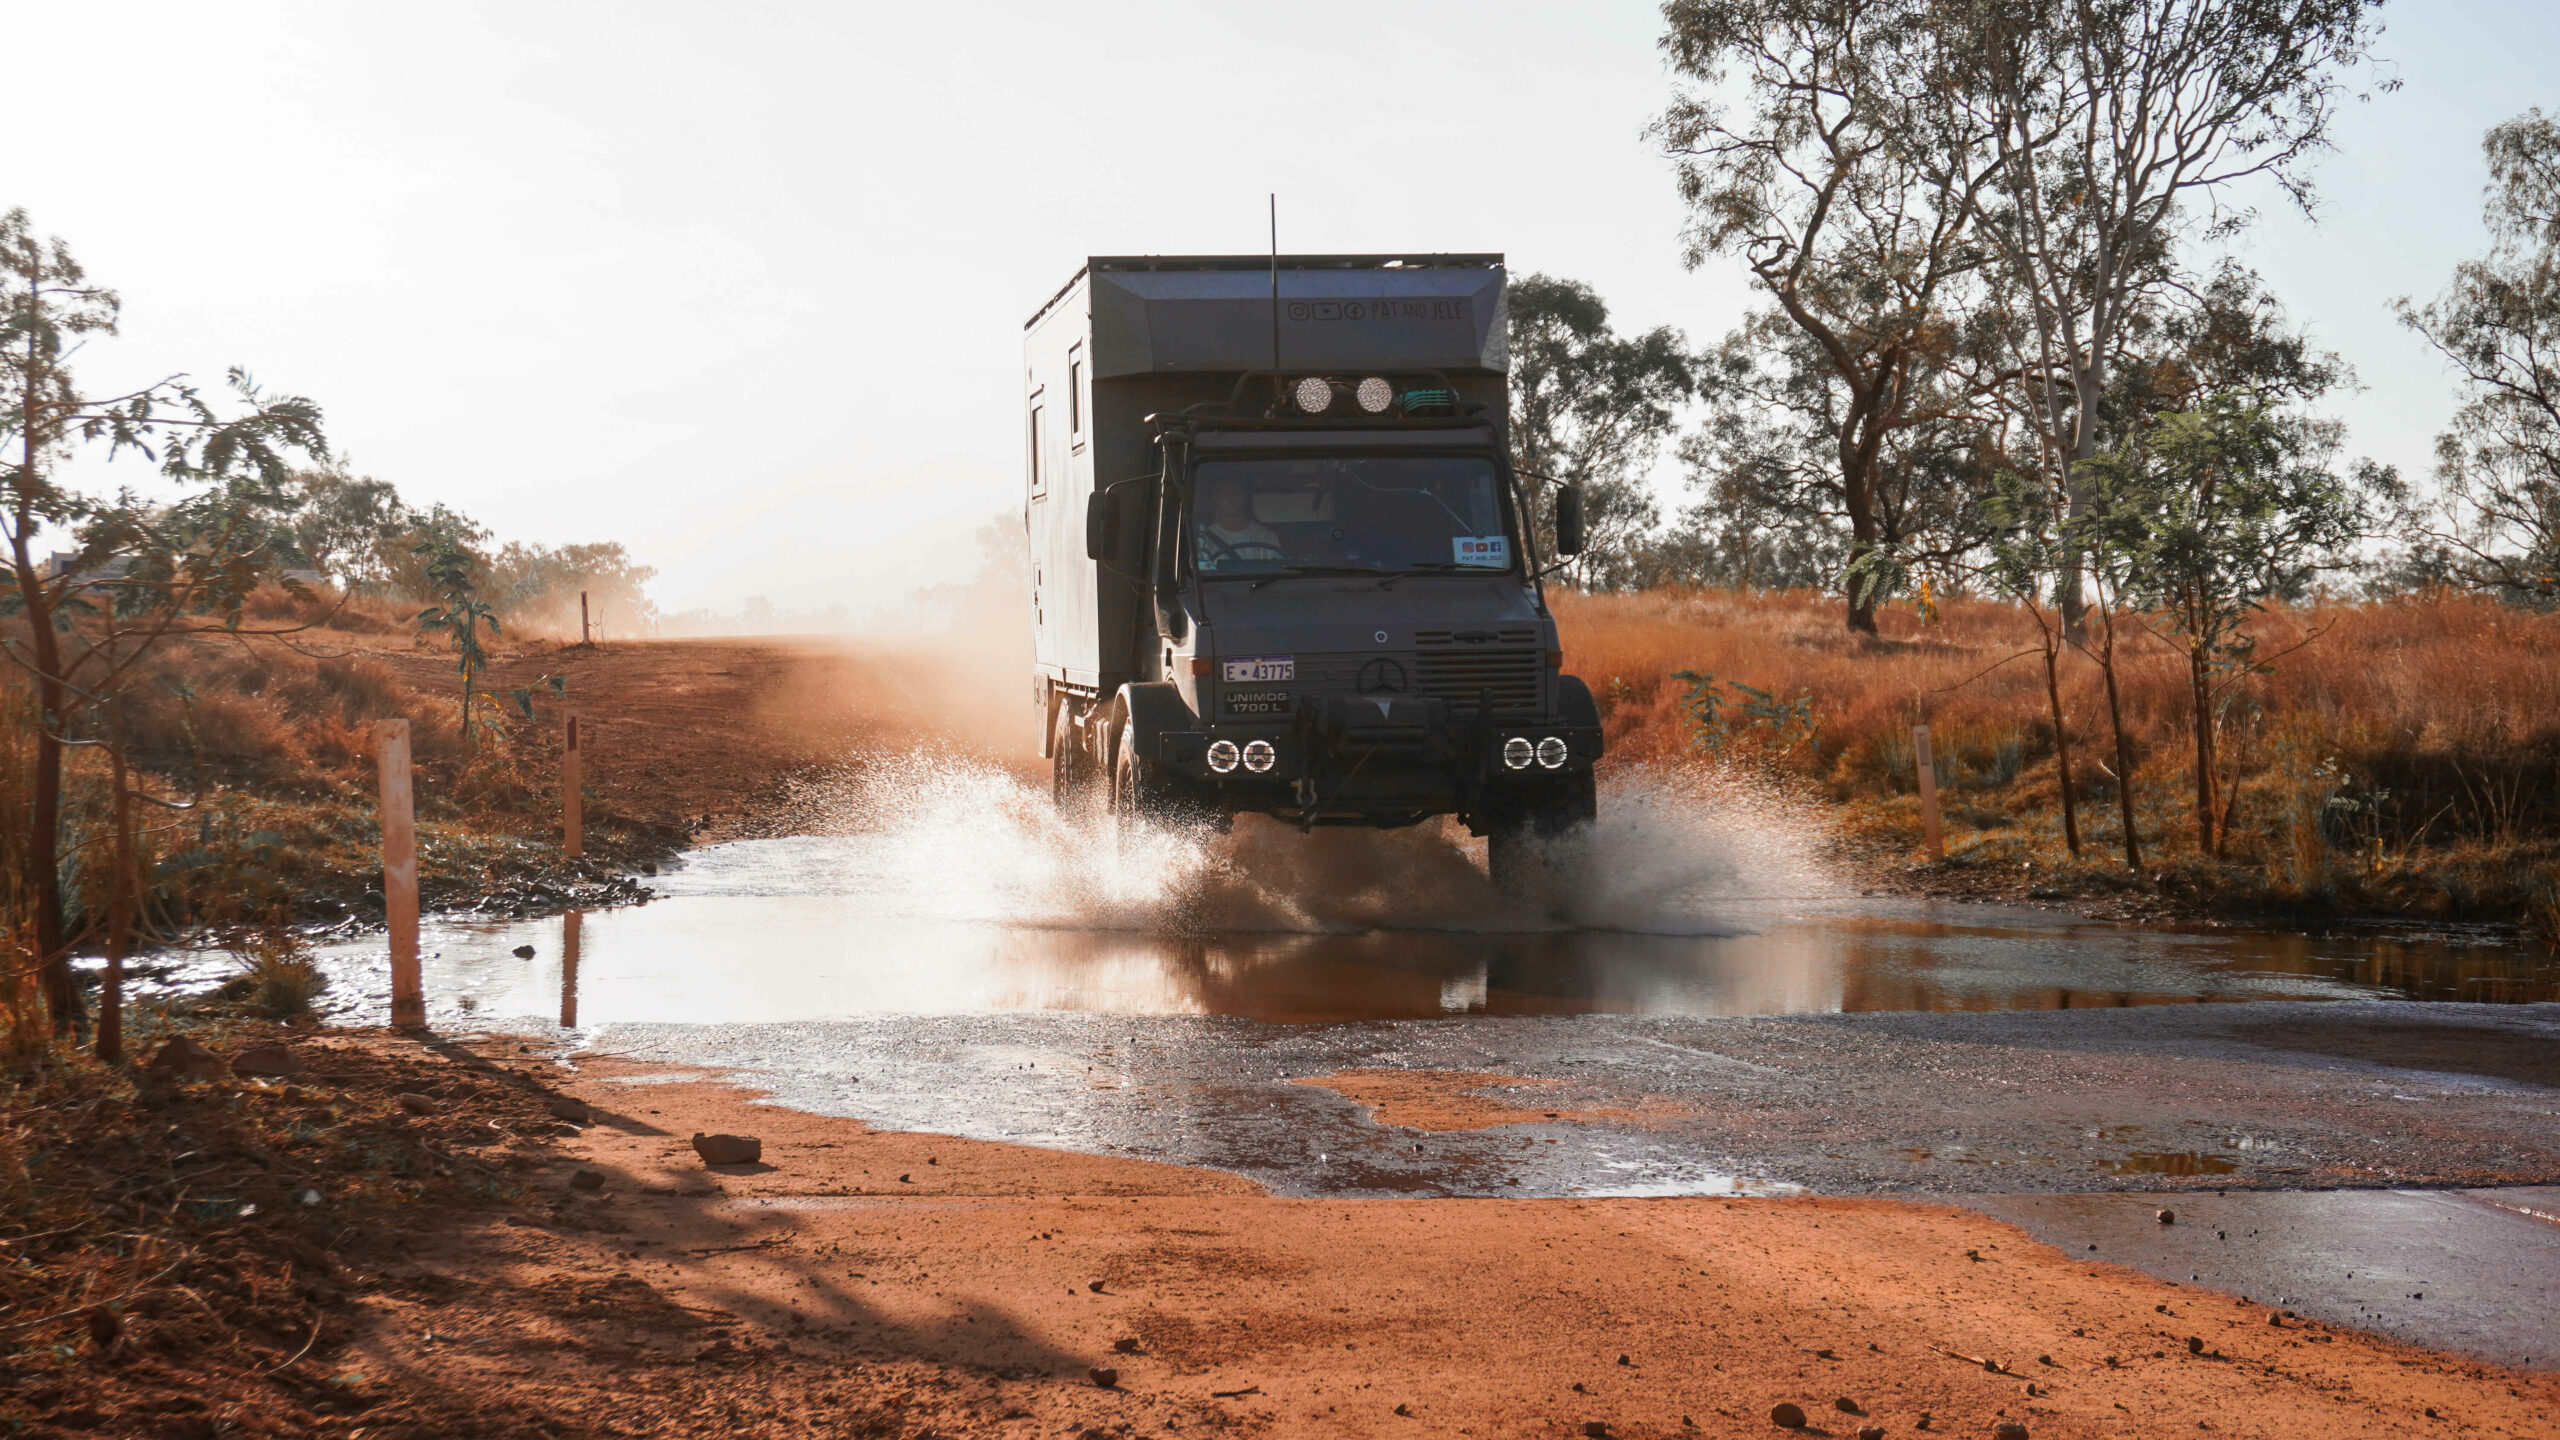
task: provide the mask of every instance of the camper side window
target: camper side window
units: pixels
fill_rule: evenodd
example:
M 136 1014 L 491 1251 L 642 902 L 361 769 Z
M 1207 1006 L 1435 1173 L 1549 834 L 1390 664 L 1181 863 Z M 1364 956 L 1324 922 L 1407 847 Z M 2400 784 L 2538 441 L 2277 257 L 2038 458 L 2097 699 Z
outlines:
M 1084 364 L 1080 345 L 1070 349 L 1069 356 L 1066 403 L 1068 411 L 1070 445 L 1080 452 L 1085 440 L 1083 421 Z
M 1029 475 L 1031 497 L 1036 500 L 1045 496 L 1047 475 L 1044 460 L 1044 431 L 1045 407 L 1036 393 L 1029 410 L 1028 425 Z

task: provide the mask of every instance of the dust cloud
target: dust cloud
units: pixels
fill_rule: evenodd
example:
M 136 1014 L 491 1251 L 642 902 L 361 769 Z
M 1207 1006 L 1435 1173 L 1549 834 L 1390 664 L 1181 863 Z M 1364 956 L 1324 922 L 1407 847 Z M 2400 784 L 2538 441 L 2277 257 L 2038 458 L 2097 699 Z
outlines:
M 1322 829 L 1306 833 L 1257 816 L 1239 817 L 1230 835 L 1190 828 L 1119 830 L 1104 817 L 1061 814 L 1046 790 L 1008 767 L 954 748 L 928 747 L 859 757 L 797 785 L 778 821 L 795 834 L 838 837 L 835 883 L 908 909 L 901 917 L 1024 928 L 1192 935 L 1239 932 L 1349 934 L 1380 930 L 1467 933 L 1594 931 L 1665 935 L 1731 935 L 1735 907 L 1756 900 L 1844 893 L 1820 859 L 1822 835 L 1797 806 L 1732 777 L 1635 767 L 1604 778 L 1598 825 L 1553 842 L 1533 893 L 1516 899 L 1494 889 L 1483 869 L 1482 844 L 1449 821 L 1396 830 Z

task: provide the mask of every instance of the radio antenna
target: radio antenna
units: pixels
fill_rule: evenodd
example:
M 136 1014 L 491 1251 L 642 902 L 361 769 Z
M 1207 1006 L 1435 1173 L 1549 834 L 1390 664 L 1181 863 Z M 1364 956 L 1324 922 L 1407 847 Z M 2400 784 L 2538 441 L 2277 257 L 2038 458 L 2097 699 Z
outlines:
M 1270 230 L 1270 317 L 1271 361 L 1276 397 L 1285 393 L 1285 383 L 1281 376 L 1280 324 L 1280 305 L 1277 274 L 1277 246 L 1276 191 L 1269 196 Z

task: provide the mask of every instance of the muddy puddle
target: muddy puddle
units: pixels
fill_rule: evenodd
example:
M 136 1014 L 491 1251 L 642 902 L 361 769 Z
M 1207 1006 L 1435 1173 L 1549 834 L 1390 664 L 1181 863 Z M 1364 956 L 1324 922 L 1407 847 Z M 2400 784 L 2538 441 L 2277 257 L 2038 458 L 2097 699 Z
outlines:
M 2539 953 L 2466 935 L 2374 932 L 2318 936 L 2219 929 L 2163 930 L 2086 923 L 2048 911 L 1866 898 L 1820 861 L 1825 841 L 1804 807 L 1743 789 L 1630 770 L 1604 792 L 1601 824 L 1547 855 L 1543 883 L 1526 898 L 1501 895 L 1485 879 L 1480 845 L 1453 828 L 1301 833 L 1248 817 L 1227 836 L 1173 833 L 1120 837 L 1057 812 L 1045 789 L 964 759 L 922 753 L 876 758 L 801 787 L 785 818 L 810 833 L 707 847 L 651 881 L 652 903 L 562 918 L 430 917 L 421 934 L 431 1011 L 442 1020 L 746 1024 L 862 1017 L 1057 1012 L 1319 1023 L 1485 1016 L 1723 1017 L 1857 1012 L 2099 1009 L 2212 1001 L 2375 998 L 2529 1002 L 2560 997 L 2560 965 Z M 387 992 L 387 952 L 378 933 L 331 944 L 323 953 L 344 1018 L 377 1019 Z M 208 983 L 232 962 L 210 955 L 174 968 L 178 984 Z
M 707 849 L 656 882 L 662 897 L 644 906 L 534 920 L 431 918 L 422 935 L 428 993 L 437 1011 L 488 1020 L 537 1017 L 572 1029 L 607 1023 L 756 1023 L 879 1015 L 950 1015 L 1035 1011 L 1227 1016 L 1282 1023 L 1587 1014 L 1699 1017 L 1881 1011 L 2039 1010 L 2275 999 L 2548 1000 L 2560 992 L 2560 968 L 2533 951 L 2445 936 L 2156 930 L 2086 923 L 2040 911 L 1816 894 L 1699 894 L 1683 908 L 1653 896 L 1648 913 L 1615 926 L 1478 896 L 1478 906 L 1399 925 L 1348 913 L 1202 915 L 1089 895 L 1063 914 L 957 873 L 940 885 L 910 873 L 915 857 L 880 857 L 864 836 L 747 841 Z M 326 949 L 337 995 L 364 1010 L 387 986 L 382 941 L 369 936 Z

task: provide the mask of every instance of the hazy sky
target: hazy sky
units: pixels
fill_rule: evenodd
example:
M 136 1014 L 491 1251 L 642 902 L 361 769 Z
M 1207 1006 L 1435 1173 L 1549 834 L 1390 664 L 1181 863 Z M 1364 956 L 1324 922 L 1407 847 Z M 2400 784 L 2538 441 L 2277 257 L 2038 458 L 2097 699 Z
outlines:
M 0 168 L 0 205 L 23 205 L 127 301 L 125 333 L 82 358 L 92 388 L 237 363 L 325 403 L 334 439 L 360 469 L 476 515 L 507 539 L 623 541 L 661 572 L 661 606 L 848 603 L 862 611 L 974 566 L 973 527 L 1015 504 L 1020 323 L 1090 253 L 1260 251 L 1266 192 L 1279 191 L 1284 250 L 1484 250 L 1596 285 L 1626 327 L 1673 323 L 1708 341 L 1751 303 L 1735 265 L 1684 272 L 1670 174 L 1642 133 L 1669 93 L 1651 5 L 1292 1 L 1289 5 L 616 3 L 119 5 L 92 0 L 13 16 L 11 109 L 40 123 Z M 2534 104 L 2560 109 L 2560 9 L 2525 2 L 2396 6 L 2384 47 L 2405 87 L 2345 116 L 2316 227 L 2271 210 L 2244 253 L 2367 387 L 2345 404 L 2354 449 L 2419 471 L 2453 400 L 2440 364 L 2383 309 L 2389 296 L 2434 293 L 2455 261 L 2480 248 L 2481 130 Z

